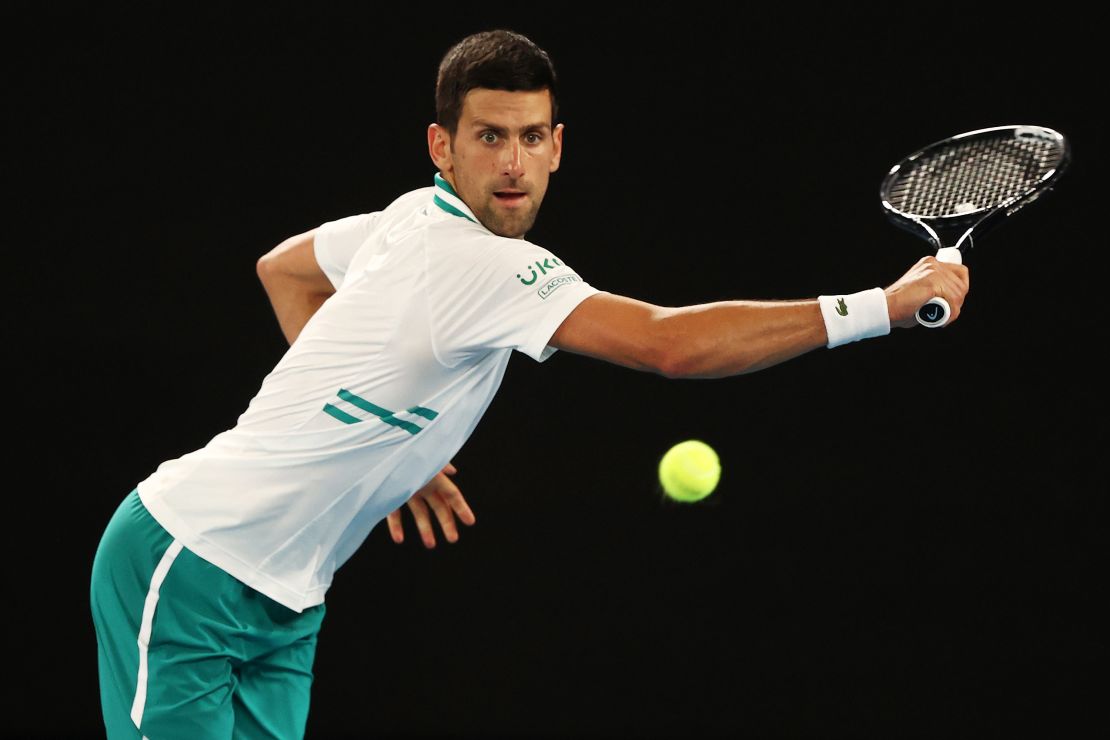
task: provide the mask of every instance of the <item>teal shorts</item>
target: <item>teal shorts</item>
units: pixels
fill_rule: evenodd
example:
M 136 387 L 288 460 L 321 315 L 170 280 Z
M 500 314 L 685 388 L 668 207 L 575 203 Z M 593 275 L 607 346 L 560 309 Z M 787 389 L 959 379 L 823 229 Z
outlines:
M 134 490 L 123 500 L 105 530 L 93 563 L 90 604 L 97 637 L 101 702 L 108 737 L 201 740 L 211 738 L 303 738 L 307 718 L 317 637 L 324 614 L 324 604 L 297 613 L 250 588 L 183 547 L 148 512 Z

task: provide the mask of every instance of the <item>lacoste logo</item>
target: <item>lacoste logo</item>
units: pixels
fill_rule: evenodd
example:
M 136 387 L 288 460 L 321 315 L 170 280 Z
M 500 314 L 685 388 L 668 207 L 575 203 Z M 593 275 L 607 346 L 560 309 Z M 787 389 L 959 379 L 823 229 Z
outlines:
M 553 278 L 545 285 L 539 289 L 538 294 L 541 299 L 545 299 L 561 286 L 579 281 L 580 279 L 576 274 L 571 274 Z
M 844 316 L 848 316 L 848 310 L 846 306 L 845 300 L 842 298 L 837 298 L 837 304 L 836 311 L 839 315 Z

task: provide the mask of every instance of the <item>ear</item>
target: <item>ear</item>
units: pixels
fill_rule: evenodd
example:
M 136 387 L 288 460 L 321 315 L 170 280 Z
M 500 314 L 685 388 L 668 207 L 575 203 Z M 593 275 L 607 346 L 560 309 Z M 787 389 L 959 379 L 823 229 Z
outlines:
M 561 159 L 563 138 L 564 124 L 560 123 L 555 128 L 552 134 L 553 150 L 553 157 L 548 171 L 554 173 L 559 167 Z
M 429 154 L 436 167 L 442 172 L 453 172 L 453 161 L 450 143 L 450 136 L 446 129 L 434 123 L 428 126 L 427 134 Z

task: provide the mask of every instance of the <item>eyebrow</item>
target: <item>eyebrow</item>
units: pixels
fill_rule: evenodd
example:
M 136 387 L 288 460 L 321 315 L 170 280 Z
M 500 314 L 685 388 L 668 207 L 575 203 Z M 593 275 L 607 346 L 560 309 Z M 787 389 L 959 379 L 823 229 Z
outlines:
M 500 134 L 507 134 L 507 128 L 476 118 L 472 125 L 472 128 L 488 129 L 496 132 Z M 537 130 L 550 131 L 550 125 L 544 122 L 528 124 L 522 128 L 527 131 Z

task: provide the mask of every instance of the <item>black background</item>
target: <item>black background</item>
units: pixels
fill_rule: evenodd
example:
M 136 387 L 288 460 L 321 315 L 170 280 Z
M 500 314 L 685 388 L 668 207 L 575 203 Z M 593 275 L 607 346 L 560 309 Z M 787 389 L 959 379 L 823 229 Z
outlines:
M 951 329 L 899 331 L 889 337 L 813 353 L 755 375 L 712 381 L 672 381 L 561 353 L 542 365 L 515 355 L 500 394 L 455 463 L 479 522 L 455 546 L 394 545 L 381 526 L 335 578 L 319 646 L 308 736 L 868 735 L 997 737 L 1033 725 L 1064 734 L 1105 718 L 1106 624 L 1095 608 L 1105 595 L 1102 370 L 1105 247 L 1094 175 L 1105 168 L 1102 55 L 1093 22 L 1062 5 L 974 10 L 955 3 L 909 10 L 804 9 L 793 4 L 725 13 L 695 7 L 607 14 L 555 6 L 508 13 L 460 7 L 364 11 L 137 9 L 132 12 L 6 10 L 7 234 L 10 492 L 7 635 L 15 654 L 8 731 L 20 737 L 100 735 L 95 642 L 87 601 L 89 569 L 101 531 L 120 499 L 164 460 L 191 451 L 233 424 L 285 348 L 253 263 L 282 239 L 337 217 L 380 209 L 402 192 L 432 184 L 424 131 L 434 116 L 433 81 L 440 56 L 467 33 L 504 26 L 527 34 L 551 54 L 561 79 L 565 153 L 530 239 L 552 250 L 596 287 L 669 306 L 733 298 L 800 298 L 890 284 L 928 248 L 883 220 L 876 193 L 887 168 L 914 148 L 965 130 L 1020 122 L 1052 126 L 1071 137 L 1075 163 L 1058 191 L 978 245 L 965 313 Z M 725 465 L 720 490 L 697 507 L 663 502 L 654 469 L 667 446 L 693 436 L 715 445 Z

